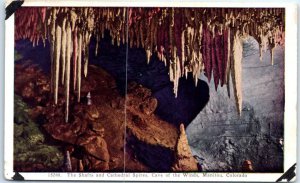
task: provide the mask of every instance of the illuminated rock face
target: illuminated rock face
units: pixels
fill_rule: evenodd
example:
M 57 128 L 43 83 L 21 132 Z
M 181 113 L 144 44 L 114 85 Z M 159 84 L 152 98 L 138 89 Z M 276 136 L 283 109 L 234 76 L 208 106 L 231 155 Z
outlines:
M 214 85 L 210 83 L 210 99 L 207 105 L 187 128 L 187 135 L 194 154 L 199 156 L 199 160 L 203 165 L 203 170 L 214 171 L 242 171 L 242 165 L 245 160 L 251 160 L 254 171 L 267 172 L 282 171 L 283 165 L 283 152 L 278 141 L 283 135 L 284 93 L 284 55 L 282 49 L 276 49 L 274 56 L 274 66 L 269 62 L 270 54 L 264 54 L 264 58 L 262 62 L 258 61 L 259 57 L 257 43 L 251 45 L 247 44 L 243 47 L 251 50 L 245 51 L 242 63 L 243 72 L 242 74 L 243 94 L 244 102 L 242 108 L 242 114 L 240 118 L 235 109 L 235 102 L 233 97 L 228 98 L 227 91 L 222 88 L 218 88 L 218 93 L 213 90 Z M 202 75 L 200 78 L 205 79 Z

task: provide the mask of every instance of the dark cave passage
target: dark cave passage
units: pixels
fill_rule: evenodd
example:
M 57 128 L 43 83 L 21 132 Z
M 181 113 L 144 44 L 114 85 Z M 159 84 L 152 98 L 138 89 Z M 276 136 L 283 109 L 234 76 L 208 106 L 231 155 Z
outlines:
M 145 51 L 141 48 L 128 48 L 128 59 L 126 65 L 126 45 L 115 46 L 111 44 L 111 39 L 107 31 L 104 38 L 99 45 L 98 56 L 95 55 L 96 40 L 92 36 L 90 47 L 89 60 L 89 64 L 93 64 L 102 67 L 112 75 L 116 80 L 120 93 L 124 96 L 126 89 L 126 78 L 128 83 L 134 81 L 150 89 L 151 89 L 153 95 L 158 101 L 158 105 L 155 113 L 164 120 L 179 126 L 180 123 L 184 123 L 186 127 L 197 115 L 204 107 L 207 103 L 209 99 L 209 87 L 205 81 L 199 80 L 196 88 L 193 78 L 190 74 L 187 79 L 185 78 L 181 78 L 177 99 L 173 92 L 173 83 L 169 81 L 168 69 L 163 62 L 158 59 L 156 55 L 152 56 L 149 64 L 147 64 Z M 45 72 L 50 74 L 50 47 L 47 41 L 45 47 L 41 41 L 38 46 L 32 47 L 30 42 L 27 40 L 21 40 L 16 42 L 16 51 L 23 56 L 22 60 L 31 60 L 42 68 Z
M 121 91 L 125 91 L 126 79 L 128 83 L 134 81 L 150 89 L 151 89 L 153 95 L 158 101 L 158 106 L 155 113 L 164 120 L 179 126 L 180 123 L 184 123 L 186 127 L 197 115 L 204 107 L 207 103 L 209 99 L 209 87 L 205 81 L 199 80 L 196 88 L 193 78 L 190 74 L 187 79 L 185 78 L 181 78 L 177 99 L 173 92 L 173 83 L 170 81 L 168 73 L 168 67 L 165 66 L 163 62 L 158 59 L 156 55 L 152 56 L 149 64 L 147 64 L 145 51 L 141 48 L 128 48 L 128 55 L 127 66 L 126 63 L 126 45 L 121 45 L 120 47 L 111 45 L 111 40 L 108 34 L 106 34 L 104 39 L 100 42 L 99 49 L 100 54 L 97 58 L 94 53 L 95 49 L 96 39 L 91 39 L 90 56 L 90 62 L 103 68 L 113 75 L 116 79 Z M 127 67 L 127 73 L 125 72 Z

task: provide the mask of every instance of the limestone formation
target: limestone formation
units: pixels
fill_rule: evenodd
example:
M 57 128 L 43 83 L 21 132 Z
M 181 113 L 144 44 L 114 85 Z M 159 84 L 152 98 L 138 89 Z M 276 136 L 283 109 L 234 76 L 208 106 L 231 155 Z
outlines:
M 180 126 L 180 133 L 176 146 L 176 148 L 175 153 L 176 151 L 175 157 L 175 161 L 172 167 L 172 170 L 175 171 L 198 171 L 198 167 L 196 159 L 194 158 L 188 143 L 187 137 L 185 131 L 184 126 L 182 123 Z

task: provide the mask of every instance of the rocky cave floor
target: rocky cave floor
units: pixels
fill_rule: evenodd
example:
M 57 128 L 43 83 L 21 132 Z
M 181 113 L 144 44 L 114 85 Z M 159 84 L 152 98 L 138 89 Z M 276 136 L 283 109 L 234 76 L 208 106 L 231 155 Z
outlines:
M 82 80 L 80 103 L 77 102 L 77 93 L 73 89 L 72 81 L 70 87 L 70 107 L 69 122 L 65 123 L 65 109 L 64 90 L 63 85 L 59 87 L 59 96 L 58 105 L 54 104 L 52 95 L 50 91 L 50 77 L 43 72 L 39 67 L 29 60 L 15 64 L 15 108 L 14 131 L 14 170 L 19 172 L 42 171 L 111 171 L 115 172 L 164 171 L 198 171 L 199 168 L 189 149 L 183 125 L 179 128 L 161 119 L 153 113 L 157 106 L 157 100 L 151 96 L 150 90 L 136 83 L 129 83 L 126 97 L 121 95 L 114 78 L 102 69 L 96 66 L 90 65 L 88 76 Z M 90 91 L 92 104 L 88 105 L 86 96 Z M 67 152 L 70 153 L 70 162 L 67 161 Z

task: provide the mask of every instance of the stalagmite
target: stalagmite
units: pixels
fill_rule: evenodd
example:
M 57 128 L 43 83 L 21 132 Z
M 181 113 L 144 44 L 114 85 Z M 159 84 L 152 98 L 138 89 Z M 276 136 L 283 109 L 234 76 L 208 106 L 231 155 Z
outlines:
M 174 163 L 171 168 L 173 172 L 174 171 L 176 172 L 181 171 L 198 171 L 198 164 L 196 159 L 194 158 L 189 145 L 188 142 L 187 136 L 185 132 L 184 125 L 182 124 L 180 124 L 180 130 L 179 137 L 177 141 L 175 152 L 175 159 Z
M 72 172 L 72 165 L 71 160 L 70 153 L 68 150 L 65 152 L 64 159 L 64 171 L 67 172 Z
M 274 51 L 275 47 L 272 47 L 271 50 L 271 64 L 274 65 Z

